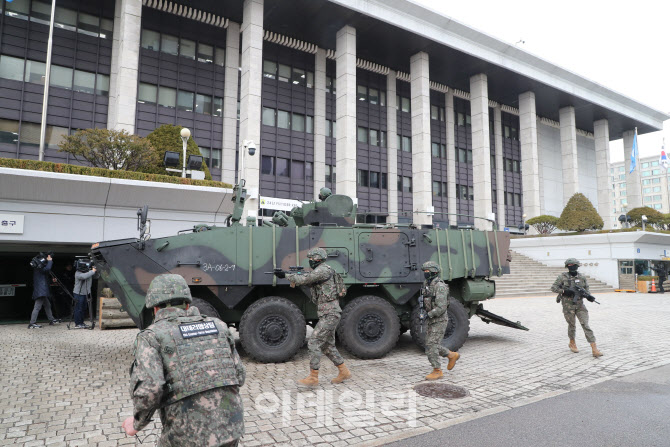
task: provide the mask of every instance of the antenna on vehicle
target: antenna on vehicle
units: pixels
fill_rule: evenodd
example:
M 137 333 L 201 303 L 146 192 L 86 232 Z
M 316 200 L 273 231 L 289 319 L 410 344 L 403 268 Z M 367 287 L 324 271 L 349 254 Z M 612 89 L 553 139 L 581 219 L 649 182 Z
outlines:
M 150 229 L 150 221 L 147 220 L 148 216 L 148 212 L 149 208 L 148 205 L 145 205 L 137 210 L 137 228 L 140 233 L 139 240 L 140 238 L 140 248 L 144 248 L 144 241 L 150 237 L 150 232 L 148 235 L 147 233 Z

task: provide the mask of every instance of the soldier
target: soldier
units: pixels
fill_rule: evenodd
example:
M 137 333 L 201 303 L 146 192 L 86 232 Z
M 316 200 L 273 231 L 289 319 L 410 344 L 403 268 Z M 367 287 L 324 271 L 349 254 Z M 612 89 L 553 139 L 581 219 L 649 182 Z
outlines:
M 425 350 L 429 361 L 434 368 L 432 372 L 426 376 L 426 380 L 435 380 L 443 377 L 439 356 L 449 358 L 447 369 L 452 370 L 460 356 L 457 352 L 453 352 L 445 348 L 441 343 L 444 337 L 448 323 L 448 300 L 449 288 L 440 277 L 441 269 L 437 262 L 427 261 L 422 266 L 425 278 L 422 290 L 422 296 L 424 303 L 424 308 L 428 316 L 425 343 Z
M 308 347 L 310 354 L 310 375 L 304 379 L 298 380 L 301 385 L 317 385 L 321 354 L 325 354 L 337 367 L 340 373 L 330 382 L 337 385 L 352 376 L 335 346 L 335 331 L 341 317 L 341 312 L 334 269 L 323 262 L 327 259 L 327 252 L 321 248 L 313 248 L 308 253 L 309 265 L 314 270 L 305 274 L 287 274 L 281 271 L 275 271 L 275 275 L 280 278 L 285 278 L 290 282 L 291 287 L 307 285 L 311 287 L 311 299 L 317 306 L 317 314 L 319 319 L 309 340 Z
M 192 298 L 188 285 L 181 275 L 163 274 L 153 279 L 147 292 L 145 306 L 154 311 L 155 322 L 137 335 L 134 351 L 135 359 L 131 367 L 130 389 L 134 407 L 134 415 L 127 418 L 123 423 L 123 428 L 128 436 L 133 436 L 150 422 L 155 410 L 159 411 L 163 430 L 157 445 L 162 446 L 186 445 L 193 446 L 236 446 L 244 432 L 242 400 L 238 392 L 245 380 L 245 369 L 236 350 L 233 338 L 225 323 L 215 318 L 201 316 L 197 308 L 189 308 Z
M 579 298 L 576 304 L 573 301 L 575 291 L 571 289 L 575 286 L 583 287 L 588 293 L 589 287 L 585 276 L 577 272 L 580 262 L 574 258 L 569 258 L 564 262 L 569 271 L 559 275 L 551 287 L 552 291 L 558 293 L 557 302 L 562 302 L 563 313 L 568 325 L 569 347 L 571 351 L 575 353 L 579 352 L 575 340 L 575 333 L 576 329 L 575 320 L 576 316 L 584 331 L 586 339 L 591 344 L 593 356 L 597 358 L 603 355 L 596 347 L 596 339 L 588 323 L 589 318 L 588 311 L 583 302 L 583 298 Z
M 667 279 L 667 271 L 666 271 L 664 263 L 660 262 L 662 263 L 656 263 L 656 265 L 652 268 L 656 273 L 659 278 L 659 289 L 658 293 L 664 294 L 664 283 Z
M 325 201 L 328 197 L 332 195 L 332 191 L 328 188 L 326 187 L 322 187 L 320 190 L 318 197 L 321 201 Z

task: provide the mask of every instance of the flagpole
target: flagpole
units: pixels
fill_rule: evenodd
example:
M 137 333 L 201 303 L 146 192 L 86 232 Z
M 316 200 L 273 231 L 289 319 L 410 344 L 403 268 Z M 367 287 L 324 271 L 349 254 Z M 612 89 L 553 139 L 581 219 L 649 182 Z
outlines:
M 49 95 L 51 64 L 53 40 L 53 34 L 55 14 L 56 0 L 52 0 L 51 9 L 50 25 L 47 46 L 45 73 L 45 81 L 43 93 L 42 112 L 42 117 L 40 129 L 40 137 L 38 159 L 43 162 L 45 151 L 45 142 L 47 122 L 48 94 Z

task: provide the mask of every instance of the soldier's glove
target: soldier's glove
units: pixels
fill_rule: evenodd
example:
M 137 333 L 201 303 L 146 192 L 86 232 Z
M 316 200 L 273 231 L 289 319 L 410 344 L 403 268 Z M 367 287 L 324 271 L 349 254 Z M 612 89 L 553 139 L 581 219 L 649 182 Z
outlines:
M 574 297 L 575 294 L 573 290 L 568 289 L 564 289 L 562 294 L 567 297 Z
M 594 302 L 595 301 L 595 297 L 591 296 L 589 296 L 585 298 L 590 302 Z
M 561 298 L 560 295 L 556 297 L 556 302 L 559 303 L 561 302 Z
M 283 279 L 286 277 L 286 273 L 284 271 L 280 270 L 276 270 L 272 273 L 278 278 Z

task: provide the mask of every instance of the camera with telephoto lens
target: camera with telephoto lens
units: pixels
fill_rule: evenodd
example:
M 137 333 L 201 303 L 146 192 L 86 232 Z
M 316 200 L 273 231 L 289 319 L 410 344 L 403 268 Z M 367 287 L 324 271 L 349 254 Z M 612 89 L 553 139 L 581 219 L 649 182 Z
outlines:
M 93 261 L 89 258 L 78 258 L 75 262 L 75 269 L 78 271 L 86 273 L 87 272 L 91 270 L 94 266 L 94 265 Z
M 48 262 L 47 257 L 49 256 L 53 256 L 53 252 L 40 252 L 39 254 L 32 258 L 30 262 L 30 266 L 34 269 L 40 269 L 45 268 Z

